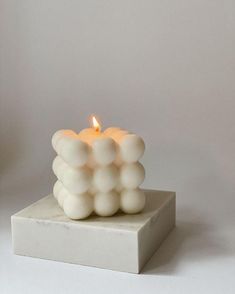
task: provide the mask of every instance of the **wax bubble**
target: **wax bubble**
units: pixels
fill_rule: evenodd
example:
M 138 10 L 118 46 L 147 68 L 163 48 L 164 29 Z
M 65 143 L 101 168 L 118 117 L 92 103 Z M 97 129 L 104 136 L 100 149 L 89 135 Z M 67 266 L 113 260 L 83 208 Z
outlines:
M 118 211 L 119 207 L 119 202 L 120 202 L 118 193 L 115 191 L 109 191 L 111 192 L 101 193 L 103 192 L 97 193 L 94 197 L 94 209 L 97 215 L 104 216 L 110 216 L 114 214 Z
M 132 190 L 127 189 L 122 191 L 120 199 L 120 207 L 122 211 L 126 213 L 131 214 L 139 213 L 143 209 L 145 205 L 146 197 L 143 191 L 139 189 L 130 189 Z
M 68 167 L 64 172 L 63 176 L 61 180 L 64 185 L 68 190 L 70 192 L 76 194 L 80 194 L 86 192 L 89 188 L 91 184 L 92 176 L 90 169 L 86 167 L 78 168 L 76 169 Z
M 69 194 L 67 198 L 65 200 L 63 205 L 64 211 L 67 216 L 72 219 L 83 219 L 87 217 L 92 213 L 93 209 L 93 198 L 90 194 L 86 193 L 77 195 L 71 194 Z
M 116 146 L 114 141 L 110 138 L 99 138 L 101 139 L 96 139 L 92 144 L 92 150 L 94 158 L 94 159 L 98 164 L 102 165 L 106 165 L 110 164 L 115 160 L 116 154 Z
M 119 176 L 118 170 L 115 166 L 115 165 L 112 164 L 107 166 L 102 166 L 95 169 L 94 173 L 93 182 L 94 180 L 94 185 L 97 189 L 98 190 L 102 192 L 107 192 L 113 189 L 116 185 L 118 180 L 118 176 Z
M 128 162 L 135 162 L 139 160 L 143 154 L 145 149 L 145 145 L 143 139 L 138 136 L 134 134 L 127 134 L 120 143 L 120 154 L 122 158 L 123 161 Z
M 141 163 L 137 162 L 133 163 L 127 163 L 121 166 L 120 169 L 120 181 L 122 185 L 126 188 L 131 189 L 137 188 L 143 181 L 145 177 L 145 172 L 144 168 Z

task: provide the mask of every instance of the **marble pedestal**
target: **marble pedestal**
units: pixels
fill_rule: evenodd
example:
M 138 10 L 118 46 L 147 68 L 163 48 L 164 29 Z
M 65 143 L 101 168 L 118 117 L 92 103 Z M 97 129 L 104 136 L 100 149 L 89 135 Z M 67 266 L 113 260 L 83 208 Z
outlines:
M 78 264 L 134 273 L 139 273 L 142 268 L 150 258 L 170 231 L 175 226 L 175 193 L 171 192 L 151 190 L 145 190 L 147 198 L 146 206 L 144 210 L 141 214 L 131 215 L 118 214 L 112 217 L 102 217 L 92 216 L 86 220 L 76 221 L 67 218 L 52 195 L 47 196 L 12 216 L 12 236 L 14 253 L 17 254 Z

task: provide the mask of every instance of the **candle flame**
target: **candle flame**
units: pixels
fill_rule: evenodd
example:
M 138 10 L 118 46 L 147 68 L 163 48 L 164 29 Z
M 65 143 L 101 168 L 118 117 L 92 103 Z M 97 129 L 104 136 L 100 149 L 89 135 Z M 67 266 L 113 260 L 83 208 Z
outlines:
M 101 127 L 95 116 L 92 116 L 92 120 L 93 128 L 94 128 L 96 132 L 100 132 L 101 128 Z

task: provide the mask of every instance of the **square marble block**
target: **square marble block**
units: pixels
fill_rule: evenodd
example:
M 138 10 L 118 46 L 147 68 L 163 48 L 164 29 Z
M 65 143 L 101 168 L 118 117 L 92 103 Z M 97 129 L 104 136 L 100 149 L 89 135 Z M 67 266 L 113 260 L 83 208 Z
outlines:
M 14 253 L 22 255 L 72 263 L 134 273 L 139 273 L 142 268 L 154 253 L 167 235 L 171 231 L 175 225 L 175 193 L 173 192 L 150 190 L 145 190 L 147 201 L 145 209 L 142 213 L 134 215 L 125 215 L 121 213 L 111 217 L 104 217 L 92 216 L 85 220 L 75 221 L 66 217 L 53 196 L 49 195 L 31 205 L 12 216 L 12 236 Z

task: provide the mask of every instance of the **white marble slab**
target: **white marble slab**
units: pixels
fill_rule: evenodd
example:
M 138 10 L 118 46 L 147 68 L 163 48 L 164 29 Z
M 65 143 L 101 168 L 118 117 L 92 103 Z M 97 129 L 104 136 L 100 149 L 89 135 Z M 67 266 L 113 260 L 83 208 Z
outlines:
M 150 258 L 170 231 L 175 226 L 175 193 L 173 192 L 150 190 L 145 190 L 147 197 L 147 203 L 145 209 L 141 214 L 131 215 L 118 214 L 112 217 L 103 217 L 93 216 L 86 220 L 75 221 L 66 217 L 61 209 L 52 195 L 47 196 L 12 216 L 12 236 L 14 253 L 16 254 L 85 265 L 115 270 L 135 273 L 139 273 L 141 269 Z

